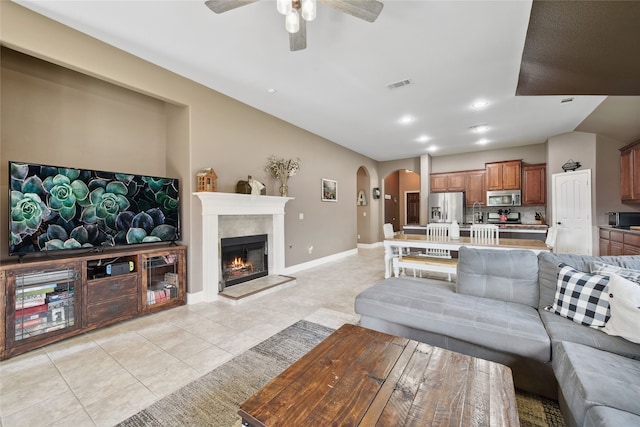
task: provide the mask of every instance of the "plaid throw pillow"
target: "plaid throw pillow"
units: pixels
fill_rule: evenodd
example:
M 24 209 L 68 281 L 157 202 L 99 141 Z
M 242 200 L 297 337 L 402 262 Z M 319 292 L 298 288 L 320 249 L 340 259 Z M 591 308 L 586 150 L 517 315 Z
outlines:
M 640 283 L 640 270 L 636 270 L 608 264 L 596 261 L 592 261 L 589 263 L 590 269 L 590 273 L 599 275 L 610 276 L 614 274 L 636 283 Z
M 610 316 L 609 310 L 608 283 L 610 277 L 578 271 L 564 263 L 560 263 L 554 304 L 546 309 L 581 324 L 595 328 L 604 327 Z

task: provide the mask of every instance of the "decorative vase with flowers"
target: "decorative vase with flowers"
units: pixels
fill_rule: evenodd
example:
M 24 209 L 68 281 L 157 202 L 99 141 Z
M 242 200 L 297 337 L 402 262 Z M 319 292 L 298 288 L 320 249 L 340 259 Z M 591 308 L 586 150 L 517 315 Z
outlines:
M 265 168 L 266 171 L 270 172 L 273 177 L 279 180 L 281 184 L 280 189 L 280 195 L 284 197 L 288 197 L 288 181 L 289 177 L 294 176 L 299 169 L 301 161 L 299 158 L 286 160 L 272 155 L 269 157 L 268 162 Z

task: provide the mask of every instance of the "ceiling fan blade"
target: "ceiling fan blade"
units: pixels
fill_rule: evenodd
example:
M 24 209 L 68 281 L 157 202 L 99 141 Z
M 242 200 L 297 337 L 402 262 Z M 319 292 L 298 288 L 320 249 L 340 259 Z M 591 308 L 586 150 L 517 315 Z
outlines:
M 319 0 L 324 4 L 353 16 L 364 20 L 368 22 L 374 22 L 378 17 L 384 6 L 382 2 L 375 0 Z
M 250 4 L 258 0 L 205 0 L 205 5 L 214 12 L 219 14 L 245 5 Z
M 299 31 L 295 33 L 290 33 L 289 35 L 290 47 L 290 51 L 297 51 L 301 50 L 306 49 L 306 23 L 304 19 L 300 19 L 300 24 Z

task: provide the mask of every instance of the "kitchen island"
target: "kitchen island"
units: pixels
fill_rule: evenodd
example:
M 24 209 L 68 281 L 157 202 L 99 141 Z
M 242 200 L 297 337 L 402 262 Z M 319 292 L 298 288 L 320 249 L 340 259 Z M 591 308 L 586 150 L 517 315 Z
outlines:
M 545 241 L 547 232 L 549 226 L 546 224 L 499 224 L 499 234 L 500 238 L 515 239 L 529 239 Z M 426 235 L 427 225 L 406 225 L 402 227 L 405 234 L 419 234 Z M 460 225 L 460 235 L 466 237 L 470 236 L 470 230 L 471 224 L 465 223 Z

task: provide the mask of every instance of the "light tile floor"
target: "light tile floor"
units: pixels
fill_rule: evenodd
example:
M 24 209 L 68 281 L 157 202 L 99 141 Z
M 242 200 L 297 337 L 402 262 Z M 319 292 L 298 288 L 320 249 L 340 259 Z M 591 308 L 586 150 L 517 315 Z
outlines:
M 304 319 L 336 328 L 345 323 L 354 323 L 359 320 L 354 311 L 354 297 L 363 290 L 384 277 L 383 249 L 359 249 L 358 254 L 295 274 L 296 284 L 237 305 L 219 301 L 184 306 L 125 322 L 85 334 L 0 362 L 0 427 L 25 426 L 112 426 L 222 364 L 251 347 L 299 320 Z

